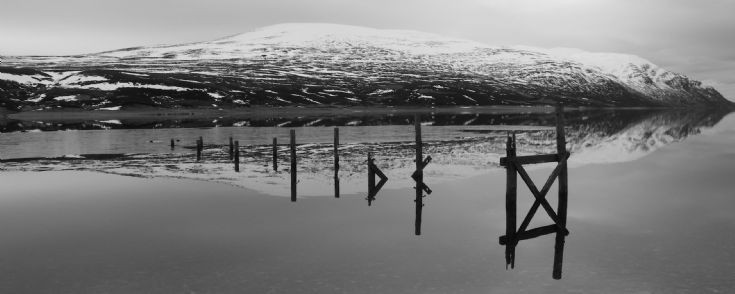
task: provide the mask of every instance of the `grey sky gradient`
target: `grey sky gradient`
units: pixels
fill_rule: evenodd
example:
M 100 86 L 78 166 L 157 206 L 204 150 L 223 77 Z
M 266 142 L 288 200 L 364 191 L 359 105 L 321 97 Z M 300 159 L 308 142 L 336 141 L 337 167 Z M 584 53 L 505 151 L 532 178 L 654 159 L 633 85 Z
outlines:
M 469 39 L 496 45 L 525 45 L 541 47 L 570 47 L 599 52 L 618 52 L 638 55 L 666 68 L 703 81 L 714 86 L 729 99 L 735 100 L 735 16 L 735 0 L 445 0 L 266 0 L 262 1 L 224 0 L 197 1 L 191 0 L 128 0 L 124 1 L 92 0 L 3 0 L 0 15 L 0 55 L 53 55 L 86 53 L 144 45 L 167 44 L 209 40 L 244 32 L 260 27 L 285 22 L 325 22 L 393 29 L 410 29 Z

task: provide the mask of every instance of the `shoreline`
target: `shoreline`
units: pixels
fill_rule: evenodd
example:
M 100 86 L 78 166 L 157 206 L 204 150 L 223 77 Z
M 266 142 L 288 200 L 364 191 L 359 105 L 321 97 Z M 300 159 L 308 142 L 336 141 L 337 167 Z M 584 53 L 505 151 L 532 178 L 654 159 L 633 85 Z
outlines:
M 552 106 L 456 106 L 448 107 L 402 106 L 398 107 L 384 106 L 300 106 L 284 107 L 253 106 L 248 108 L 226 109 L 198 108 L 166 109 L 146 108 L 128 109 L 112 111 L 100 110 L 69 110 L 31 111 L 11 113 L 4 113 L 5 119 L 12 120 L 28 121 L 39 120 L 54 121 L 108 119 L 138 119 L 165 118 L 169 119 L 182 118 L 283 118 L 297 117 L 330 116 L 369 115 L 445 113 L 508 114 L 531 113 L 551 113 L 556 109 Z M 651 110 L 682 109 L 680 108 L 624 107 L 604 108 L 575 107 L 565 107 L 565 111 L 602 110 Z

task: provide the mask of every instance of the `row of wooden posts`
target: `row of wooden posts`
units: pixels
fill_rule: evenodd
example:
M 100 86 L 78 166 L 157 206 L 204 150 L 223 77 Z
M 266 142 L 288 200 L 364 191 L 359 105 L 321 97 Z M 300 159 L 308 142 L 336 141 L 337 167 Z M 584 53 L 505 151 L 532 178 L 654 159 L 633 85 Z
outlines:
M 563 107 L 558 105 L 556 111 L 557 118 L 556 129 L 557 152 L 553 154 L 522 156 L 516 156 L 516 133 L 508 133 L 506 147 L 506 157 L 500 158 L 500 165 L 506 168 L 506 235 L 499 237 L 499 244 L 506 246 L 506 266 L 515 267 L 515 250 L 519 241 L 554 233 L 556 237 L 553 267 L 553 279 L 561 279 L 561 273 L 565 238 L 569 233 L 566 227 L 568 198 L 567 175 L 567 160 L 571 154 L 566 150 Z M 415 128 L 415 159 L 416 169 L 411 176 L 416 183 L 415 208 L 415 235 L 421 235 L 422 212 L 424 193 L 431 194 L 431 189 L 423 182 L 423 169 L 431 162 L 431 156 L 423 157 L 420 116 L 416 115 L 414 120 Z M 519 227 L 516 226 L 517 198 L 517 174 L 525 182 L 535 199 L 529 211 Z M 548 162 L 559 162 L 540 191 L 538 189 L 523 167 L 524 164 L 534 164 Z M 371 153 L 368 153 L 368 204 L 375 200 L 375 196 L 388 179 L 375 164 Z M 295 130 L 290 130 L 291 201 L 295 202 L 297 198 L 297 163 Z M 334 128 L 334 194 L 337 199 L 340 195 L 339 182 L 339 128 Z M 532 229 L 527 228 L 540 206 L 544 209 L 554 224 Z M 229 137 L 229 157 L 234 163 L 235 172 L 239 172 L 239 142 Z M 553 183 L 558 178 L 558 209 L 556 213 L 545 198 Z M 278 155 L 277 138 L 274 137 L 272 143 L 273 169 L 277 170 L 278 166 L 277 155 Z M 196 140 L 196 161 L 202 161 L 203 137 Z M 382 179 L 376 184 L 375 179 L 376 175 Z M 174 140 L 172 139 L 170 148 L 174 149 Z
M 421 135 L 421 117 L 417 114 L 415 117 L 416 146 L 415 144 L 416 156 L 416 170 L 411 176 L 416 182 L 416 197 L 414 201 L 416 206 L 415 232 L 416 236 L 421 234 L 421 224 L 424 193 L 431 194 L 431 191 L 423 181 L 423 170 L 431 160 L 430 156 L 424 159 L 422 151 L 423 147 Z M 369 152 L 368 157 L 368 195 L 367 199 L 370 206 L 375 197 L 388 179 L 380 169 L 375 164 L 371 154 Z M 290 175 L 291 201 L 295 202 L 297 198 L 297 170 L 296 139 L 295 130 L 290 130 Z M 339 128 L 335 127 L 333 148 L 334 158 L 334 194 L 335 198 L 340 198 L 339 159 Z M 229 137 L 229 160 L 233 161 L 235 171 L 239 173 L 240 158 L 239 141 Z M 278 155 L 277 138 L 274 137 L 272 141 L 272 164 L 274 172 L 278 170 Z M 200 136 L 196 141 L 196 160 L 199 162 L 203 160 L 202 154 L 204 147 L 203 138 Z M 171 149 L 175 149 L 175 141 L 171 138 Z M 380 180 L 376 185 L 375 176 L 380 177 Z

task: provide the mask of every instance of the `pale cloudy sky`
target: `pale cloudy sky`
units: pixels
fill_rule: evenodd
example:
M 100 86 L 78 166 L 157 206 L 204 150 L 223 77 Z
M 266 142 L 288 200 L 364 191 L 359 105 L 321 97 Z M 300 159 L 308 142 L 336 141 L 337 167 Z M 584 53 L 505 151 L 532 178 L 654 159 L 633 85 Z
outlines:
M 712 84 L 729 99 L 735 100 L 735 16 L 735 0 L 441 0 L 211 0 L 207 1 L 183 0 L 0 0 L 0 55 L 51 55 L 85 53 L 143 45 L 166 44 L 208 40 L 244 32 L 260 27 L 285 22 L 325 22 L 395 29 L 410 29 L 469 39 L 496 45 L 525 45 L 541 47 L 570 47 L 599 52 L 616 52 L 636 54 L 666 68 Z

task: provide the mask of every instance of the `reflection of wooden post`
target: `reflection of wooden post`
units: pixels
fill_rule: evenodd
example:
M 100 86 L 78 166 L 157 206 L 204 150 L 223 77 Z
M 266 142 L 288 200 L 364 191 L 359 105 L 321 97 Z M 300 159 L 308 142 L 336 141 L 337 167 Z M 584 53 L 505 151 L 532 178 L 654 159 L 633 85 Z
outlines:
M 240 170 L 239 166 L 240 162 L 240 158 L 239 141 L 235 141 L 234 144 L 234 167 L 236 172 L 239 172 Z
M 290 139 L 291 161 L 291 201 L 294 202 L 296 201 L 297 193 L 297 170 L 296 147 L 295 130 L 290 130 Z
M 278 154 L 277 145 L 277 138 L 275 137 L 273 138 L 272 147 L 272 160 L 273 170 L 276 171 L 277 171 L 277 152 Z
M 423 175 L 422 164 L 423 160 L 422 149 L 421 126 L 421 118 L 419 114 L 416 114 L 414 119 L 415 123 L 415 139 L 416 143 L 415 147 L 416 155 L 415 159 L 417 175 L 415 179 L 416 180 L 415 213 L 415 235 L 420 235 L 421 233 L 422 212 L 423 204 L 423 192 L 422 188 L 423 180 Z
M 562 227 L 566 228 L 568 196 L 568 190 L 567 165 L 564 164 L 559 174 L 559 183 L 558 181 L 559 194 L 557 214 Z M 557 121 L 556 130 L 557 152 L 559 156 L 559 162 L 566 161 L 568 157 L 566 148 L 564 124 L 564 111 L 563 106 L 561 103 L 557 105 L 556 110 Z M 565 233 L 560 230 L 557 230 L 555 241 L 555 250 L 553 266 L 553 279 L 561 279 L 562 273 L 563 256 L 565 239 Z
M 231 137 L 229 137 L 229 160 L 233 160 L 234 152 L 233 138 Z
M 174 139 L 171 139 L 170 142 L 170 146 L 171 150 L 174 150 L 175 146 L 175 144 Z
M 515 161 L 516 149 L 515 134 L 512 135 L 508 134 L 506 146 L 507 158 L 510 163 L 506 165 L 507 182 L 506 185 L 506 232 L 507 242 L 505 250 L 506 268 L 510 265 L 514 269 L 515 250 L 515 246 L 517 242 L 516 236 L 517 188 L 517 173 L 513 161 Z
M 339 198 L 340 197 L 339 174 L 339 155 L 338 151 L 339 141 L 339 128 L 334 127 L 334 188 L 335 198 Z

